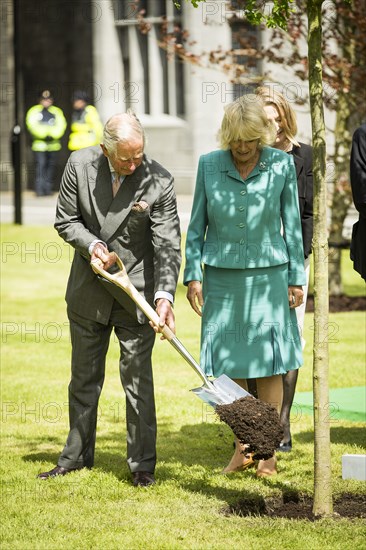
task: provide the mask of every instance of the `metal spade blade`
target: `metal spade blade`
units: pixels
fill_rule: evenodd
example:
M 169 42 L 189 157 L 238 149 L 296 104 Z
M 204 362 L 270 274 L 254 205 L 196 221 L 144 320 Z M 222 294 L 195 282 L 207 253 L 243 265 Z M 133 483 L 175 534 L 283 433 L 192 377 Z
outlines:
M 221 375 L 211 382 L 214 389 L 212 392 L 205 384 L 204 386 L 190 390 L 194 393 L 203 401 L 213 407 L 220 404 L 228 404 L 243 397 L 250 396 L 252 395 L 242 388 L 225 375 Z

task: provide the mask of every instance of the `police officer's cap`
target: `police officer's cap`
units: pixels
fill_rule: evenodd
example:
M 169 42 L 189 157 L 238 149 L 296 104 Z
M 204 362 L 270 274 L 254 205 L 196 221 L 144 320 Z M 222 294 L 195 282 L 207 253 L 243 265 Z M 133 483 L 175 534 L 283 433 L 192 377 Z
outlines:
M 89 103 L 90 100 L 88 95 L 87 92 L 86 92 L 82 90 L 77 90 L 73 93 L 72 98 L 73 101 L 79 100 L 82 100 L 86 102 L 87 103 Z
M 40 94 L 40 98 L 43 99 L 53 100 L 53 96 L 50 90 L 43 90 Z

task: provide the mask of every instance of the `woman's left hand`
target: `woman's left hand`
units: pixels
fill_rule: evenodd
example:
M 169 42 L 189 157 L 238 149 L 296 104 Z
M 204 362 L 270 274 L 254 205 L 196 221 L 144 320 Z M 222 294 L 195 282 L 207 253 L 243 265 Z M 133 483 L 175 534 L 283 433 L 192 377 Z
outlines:
M 303 303 L 303 298 L 304 294 L 303 291 L 302 286 L 289 286 L 288 289 L 288 296 L 289 304 L 290 308 L 295 308 L 299 306 Z
M 200 316 L 202 316 L 202 309 L 204 301 L 203 302 L 202 282 L 193 280 L 188 283 L 186 296 L 191 306 L 196 313 Z

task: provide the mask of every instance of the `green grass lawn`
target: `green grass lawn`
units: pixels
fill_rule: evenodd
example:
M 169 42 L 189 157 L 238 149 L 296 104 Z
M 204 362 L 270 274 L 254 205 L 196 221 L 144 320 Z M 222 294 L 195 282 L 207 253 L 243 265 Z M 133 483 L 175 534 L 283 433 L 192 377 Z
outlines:
M 325 519 L 317 522 L 225 515 L 222 509 L 247 496 L 276 496 L 291 488 L 311 496 L 313 489 L 313 428 L 311 415 L 300 415 L 293 422 L 294 451 L 278 455 L 278 477 L 264 480 L 255 478 L 254 470 L 225 476 L 220 473 L 231 457 L 233 434 L 188 390 L 201 384 L 200 379 L 166 342 L 157 341 L 154 351 L 154 370 L 158 419 L 158 446 L 157 485 L 148 490 L 132 488 L 125 458 L 125 431 L 124 398 L 117 370 L 118 352 L 117 342 L 112 339 L 107 362 L 107 375 L 100 403 L 95 468 L 90 471 L 84 470 L 65 477 L 44 482 L 36 480 L 36 474 L 55 465 L 68 431 L 67 395 L 70 347 L 64 295 L 72 255 L 52 228 L 20 227 L 5 225 L 1 228 L 2 251 L 1 264 L 1 320 L 2 334 L 1 367 L 2 431 L 1 435 L 2 549 L 134 549 L 227 549 L 236 548 L 263 549 L 325 549 L 364 548 L 365 526 L 363 520 Z M 330 314 L 330 388 L 336 388 L 365 385 L 365 312 Z M 362 423 L 335 420 L 331 427 L 333 492 L 335 497 L 345 493 L 365 493 L 365 483 L 341 479 L 341 456 L 346 453 L 365 453 Z M 191 310 L 185 298 L 185 290 L 180 282 L 176 300 L 177 335 L 191 353 L 198 359 L 199 341 L 199 319 Z M 298 391 L 310 391 L 312 386 L 312 314 L 306 314 L 306 331 L 305 366 L 300 370 Z M 364 293 L 362 281 L 345 255 L 343 262 L 345 289 L 352 288 L 352 295 Z

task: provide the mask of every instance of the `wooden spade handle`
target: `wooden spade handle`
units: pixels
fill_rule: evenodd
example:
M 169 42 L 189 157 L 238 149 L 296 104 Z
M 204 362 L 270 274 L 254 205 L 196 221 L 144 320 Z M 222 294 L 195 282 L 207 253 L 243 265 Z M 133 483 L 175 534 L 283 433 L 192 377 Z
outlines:
M 129 278 L 125 267 L 121 259 L 116 255 L 116 262 L 120 270 L 113 274 L 110 273 L 103 268 L 98 260 L 91 261 L 91 266 L 94 272 L 100 275 L 111 282 L 112 282 L 124 290 L 138 306 L 150 321 L 161 329 L 161 331 L 165 338 L 170 342 L 175 338 L 175 335 L 171 329 L 165 324 L 164 327 L 160 327 L 159 322 L 159 316 L 146 300 L 137 290 L 131 282 Z
M 116 254 L 116 263 L 120 269 L 117 273 L 112 274 L 105 270 L 98 259 L 91 261 L 91 266 L 93 271 L 118 286 L 130 296 L 130 297 L 138 306 L 150 321 L 161 329 L 161 332 L 169 342 L 187 362 L 199 376 L 204 383 L 204 386 L 212 391 L 214 387 L 198 364 L 172 331 L 166 324 L 162 328 L 159 324 L 159 316 L 142 295 L 137 290 L 131 282 L 129 278 L 125 267 L 121 259 Z

